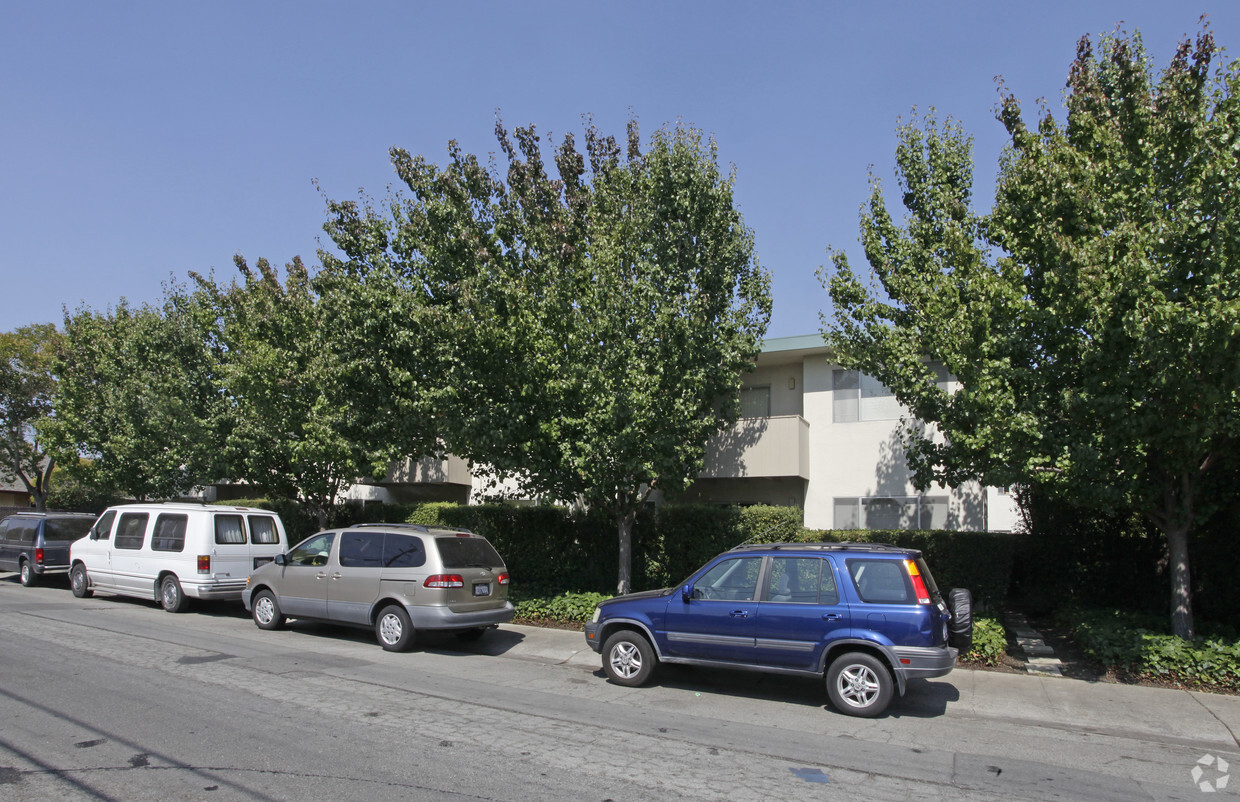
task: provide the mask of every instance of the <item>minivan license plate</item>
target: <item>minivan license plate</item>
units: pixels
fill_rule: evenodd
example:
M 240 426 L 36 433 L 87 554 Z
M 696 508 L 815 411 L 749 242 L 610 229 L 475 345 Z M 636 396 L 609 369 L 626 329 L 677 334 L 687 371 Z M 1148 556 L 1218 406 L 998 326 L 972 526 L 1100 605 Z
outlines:
M 490 596 L 490 583 L 479 583 L 473 585 L 473 596 Z

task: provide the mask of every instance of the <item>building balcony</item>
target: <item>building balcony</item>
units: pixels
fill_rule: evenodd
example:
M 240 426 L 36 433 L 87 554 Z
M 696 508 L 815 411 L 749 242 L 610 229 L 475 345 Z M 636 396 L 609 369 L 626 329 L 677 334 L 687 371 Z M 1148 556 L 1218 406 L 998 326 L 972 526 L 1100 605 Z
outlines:
M 393 464 L 388 473 L 378 484 L 385 485 L 456 484 L 468 486 L 472 484 L 472 475 L 467 461 L 452 454 L 446 454 L 442 458 L 428 457 L 416 460 L 409 459 Z
M 711 439 L 707 445 L 704 466 L 698 477 L 704 479 L 757 478 L 781 478 L 788 477 L 809 478 L 809 423 L 799 415 L 770 417 L 741 419 L 732 428 Z

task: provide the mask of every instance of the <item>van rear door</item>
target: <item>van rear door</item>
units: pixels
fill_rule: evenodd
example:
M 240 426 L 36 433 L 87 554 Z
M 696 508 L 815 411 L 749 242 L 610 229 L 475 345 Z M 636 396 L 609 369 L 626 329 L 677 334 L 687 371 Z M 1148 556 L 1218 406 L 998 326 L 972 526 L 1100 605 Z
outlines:
M 210 578 L 217 582 L 230 582 L 243 581 L 250 575 L 252 568 L 248 531 L 244 515 L 238 512 L 214 513 L 210 547 Z M 201 555 L 200 556 L 200 576 L 202 576 Z

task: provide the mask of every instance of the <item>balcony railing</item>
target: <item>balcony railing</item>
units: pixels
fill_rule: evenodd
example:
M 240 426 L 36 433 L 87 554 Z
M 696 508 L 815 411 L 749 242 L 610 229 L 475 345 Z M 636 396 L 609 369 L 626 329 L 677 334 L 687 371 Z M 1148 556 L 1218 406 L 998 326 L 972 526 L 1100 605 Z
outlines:
M 740 420 L 730 429 L 711 439 L 707 445 L 704 468 L 698 477 L 709 478 L 799 477 L 809 479 L 809 424 L 803 417 L 795 415 L 760 418 L 748 418 Z

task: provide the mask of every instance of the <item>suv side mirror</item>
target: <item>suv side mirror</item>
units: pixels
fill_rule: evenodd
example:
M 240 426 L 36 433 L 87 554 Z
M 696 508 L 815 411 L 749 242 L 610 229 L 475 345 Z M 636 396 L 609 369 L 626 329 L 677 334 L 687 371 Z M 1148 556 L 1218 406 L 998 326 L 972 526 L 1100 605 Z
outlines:
M 681 591 L 682 598 L 685 603 L 690 602 L 693 597 L 693 587 L 692 583 L 682 586 Z

